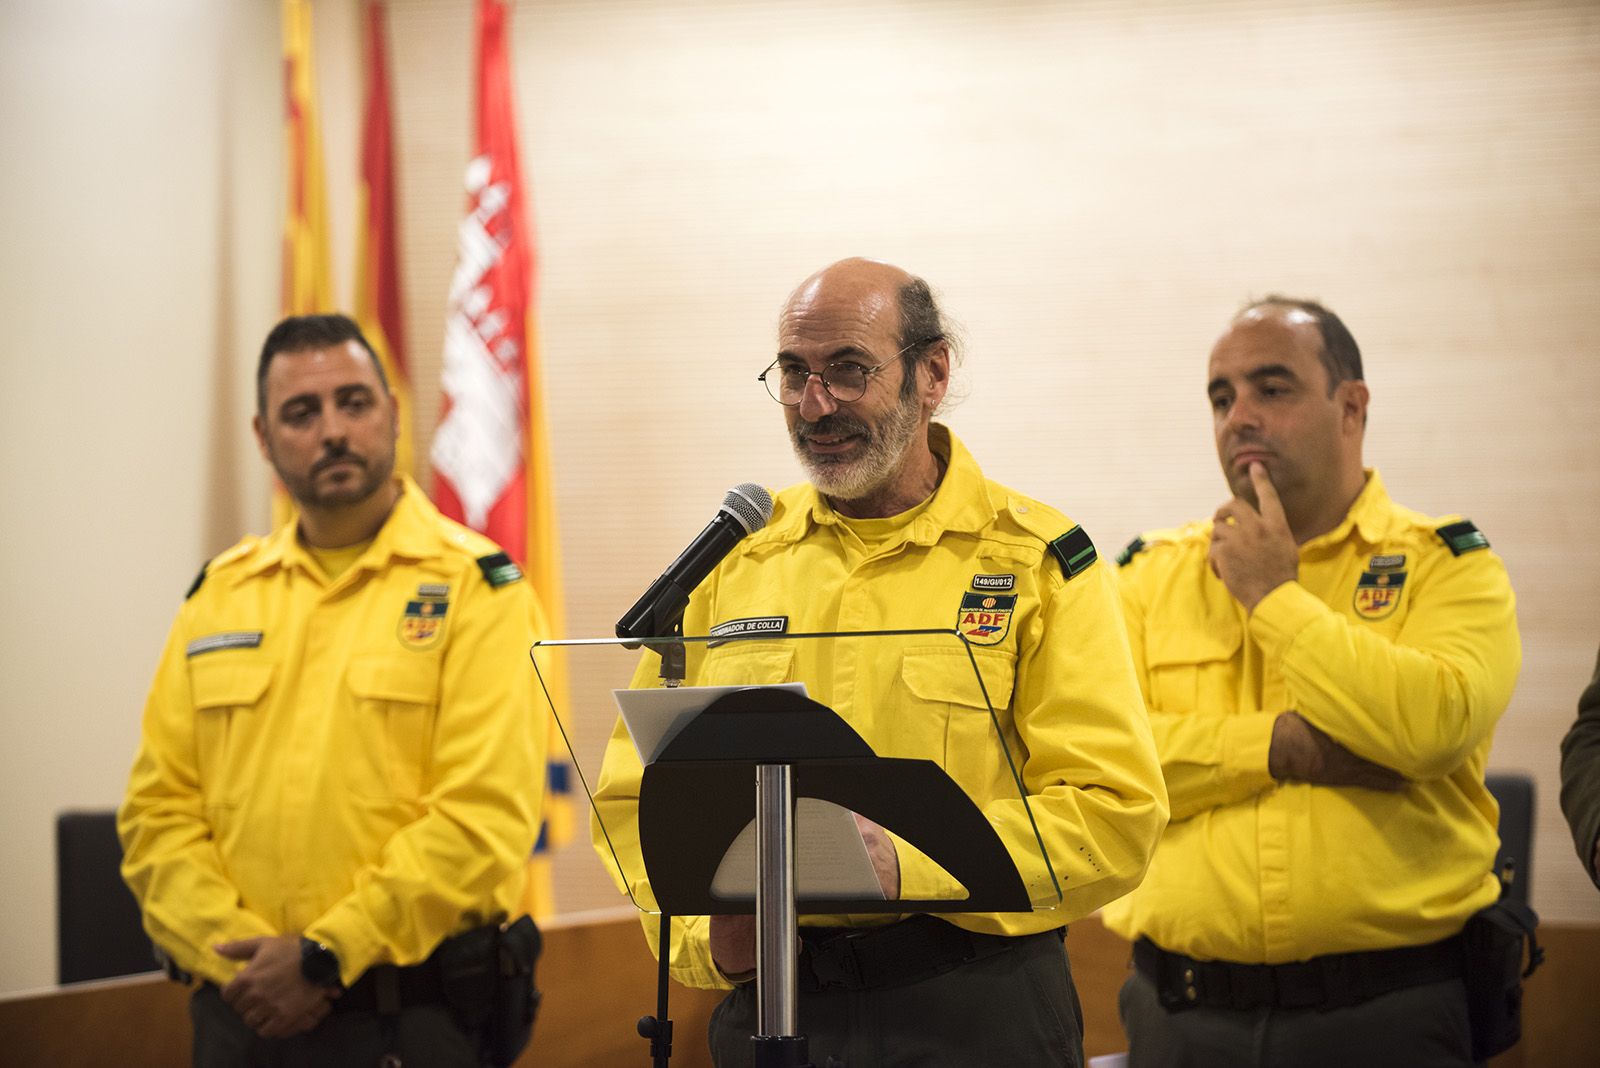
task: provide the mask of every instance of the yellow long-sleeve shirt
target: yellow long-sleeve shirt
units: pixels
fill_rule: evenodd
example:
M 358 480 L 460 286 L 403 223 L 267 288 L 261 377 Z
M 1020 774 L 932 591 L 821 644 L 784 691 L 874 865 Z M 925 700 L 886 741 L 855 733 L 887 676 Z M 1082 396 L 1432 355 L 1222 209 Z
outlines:
M 1276 964 L 1323 954 L 1427 943 L 1456 933 L 1469 915 L 1494 900 L 1497 807 L 1482 782 L 1492 731 L 1509 700 L 1521 661 L 1513 595 L 1503 564 L 1478 534 L 1394 505 L 1374 471 L 1340 527 L 1301 546 L 1298 580 L 1276 588 L 1248 615 L 1208 567 L 1210 522 L 1148 536 L 1120 572 L 1125 615 L 1171 798 L 1172 818 L 1150 872 L 1138 891 L 1105 910 L 1106 925 L 1127 937 L 1147 936 L 1166 949 L 1198 958 Z M 1352 752 L 1400 772 L 1411 781 L 1400 793 L 1272 780 L 1267 769 L 1273 721 L 1293 709 Z
M 1166 818 L 1166 797 L 1129 657 L 1110 567 L 1076 558 L 1071 578 L 1047 546 L 1074 526 L 1058 512 L 987 480 L 962 445 L 936 424 L 931 439 L 949 466 L 936 495 L 903 521 L 845 521 L 807 484 L 779 493 L 770 524 L 742 541 L 694 594 L 684 621 L 685 634 L 707 634 L 732 621 L 780 620 L 787 633 L 956 627 L 968 600 L 998 590 L 984 630 L 973 630 L 974 653 L 1064 896 L 1054 907 L 1023 914 L 947 914 L 944 918 L 973 931 L 1014 935 L 1050 930 L 1086 914 L 1138 884 Z M 975 799 L 1010 852 L 1036 901 L 1053 894 L 1034 833 L 962 646 L 954 640 L 923 637 L 819 642 L 749 641 L 687 646 L 690 685 L 753 685 L 803 680 L 811 696 L 834 709 L 882 756 L 933 758 Z M 637 807 L 641 767 L 624 726 L 619 721 L 607 748 L 595 805 L 625 868 L 619 874 L 597 824 L 595 846 L 615 879 L 639 901 L 652 902 L 639 853 Z M 697 916 L 675 927 L 671 971 L 680 982 L 701 987 L 729 986 L 710 958 L 707 918 Z M 902 851 L 902 894 L 907 897 L 955 897 L 949 878 L 923 856 Z M 802 922 L 832 926 L 882 923 L 894 917 L 810 916 Z M 652 685 L 659 660 L 646 653 L 634 685 Z M 643 925 L 654 948 L 659 924 L 647 916 Z
M 125 877 L 139 900 L 150 937 L 184 969 L 222 984 L 242 967 L 214 953 L 216 943 L 255 936 L 303 933 L 335 950 L 347 984 L 375 962 L 410 964 L 425 958 L 443 937 L 513 911 L 519 899 L 524 862 L 535 838 L 544 770 L 544 719 L 536 713 L 528 655 L 537 611 L 527 584 L 492 542 L 442 517 L 408 479 L 397 504 L 373 543 L 341 576 L 329 582 L 288 525 L 266 539 L 248 538 L 210 563 L 173 625 L 146 707 L 142 739 L 119 818 Z

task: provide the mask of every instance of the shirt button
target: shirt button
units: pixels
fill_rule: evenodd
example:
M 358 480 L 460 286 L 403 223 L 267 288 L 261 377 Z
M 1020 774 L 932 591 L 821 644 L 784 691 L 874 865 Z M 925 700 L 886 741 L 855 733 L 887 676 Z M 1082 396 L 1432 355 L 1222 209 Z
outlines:
M 1185 969 L 1183 976 L 1183 980 L 1187 986 L 1195 983 L 1195 973 L 1193 969 Z
M 1188 1002 L 1195 1002 L 1197 999 L 1197 989 L 1193 986 L 1188 986 L 1185 990 L 1185 997 Z

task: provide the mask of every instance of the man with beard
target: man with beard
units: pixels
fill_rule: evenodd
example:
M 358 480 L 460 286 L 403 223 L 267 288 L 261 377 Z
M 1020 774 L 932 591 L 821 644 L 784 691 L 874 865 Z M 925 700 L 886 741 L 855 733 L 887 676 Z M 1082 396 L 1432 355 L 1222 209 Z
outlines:
M 396 407 L 380 365 L 355 323 L 341 315 L 285 319 L 268 335 L 260 357 L 255 431 L 259 446 L 299 508 L 296 518 L 266 538 L 248 537 L 201 569 L 171 632 L 146 706 L 142 739 L 119 820 L 124 876 L 140 903 L 147 931 L 176 974 L 202 980 L 192 998 L 195 1065 L 374 1065 L 388 1053 L 408 1064 L 476 1066 L 484 1003 L 456 1003 L 440 959 L 498 965 L 499 924 L 515 906 L 538 821 L 545 731 L 536 718 L 526 651 L 535 637 L 535 603 L 515 564 L 489 540 L 442 517 L 409 478 L 395 478 Z
M 1462 1066 L 1472 1064 L 1461 934 L 1471 915 L 1496 901 L 1496 806 L 1483 781 L 1493 730 L 1511 695 L 1521 659 L 1512 592 L 1503 564 L 1474 525 L 1458 517 L 1430 518 L 1395 504 L 1361 454 L 1369 398 L 1356 342 L 1339 318 L 1318 303 L 1274 296 L 1241 311 L 1211 350 L 1207 387 L 1219 459 L 1233 495 L 1210 521 L 1136 538 L 1120 559 L 1125 616 L 1171 798 L 1173 817 L 1145 883 L 1105 912 L 1108 927 L 1135 941 L 1135 969 L 1119 1000 L 1133 1068 L 1181 1066 Z
M 1038 854 L 1042 839 L 1064 897 L 1031 913 L 803 916 L 797 1021 L 815 1063 L 1069 1065 L 1082 1063 L 1081 1015 L 1062 943 L 1065 926 L 1137 885 L 1167 816 L 1164 790 L 1127 649 L 1111 575 L 1082 530 L 1051 508 L 986 479 L 955 435 L 932 420 L 948 389 L 953 351 L 927 283 L 889 265 L 855 258 L 818 271 L 791 295 L 781 315 L 777 356 L 761 379 L 782 410 L 808 482 L 780 492 L 769 525 L 745 538 L 694 593 L 684 621 L 684 634 L 714 634 L 760 619 L 764 634 L 959 627 L 981 669 L 986 704 L 962 646 L 922 636 L 822 642 L 746 641 L 688 645 L 688 682 L 707 685 L 805 682 L 809 695 L 838 712 L 880 756 L 933 758 L 973 798 L 1016 861 L 1038 902 L 1051 883 Z M 681 983 L 732 990 L 712 1018 L 711 1047 L 717 1065 L 749 1064 L 756 1025 L 752 916 L 676 919 L 669 968 Z M 637 798 L 642 768 L 620 722 L 607 748 L 596 809 L 628 872 L 612 874 L 641 901 L 652 899 L 638 856 Z M 887 898 L 952 898 L 949 875 L 874 824 L 862 823 L 868 850 Z M 1028 799 L 1024 808 L 989 716 L 990 703 Z M 653 685 L 659 658 L 644 655 L 634 685 Z M 609 848 L 597 822 L 595 845 L 611 869 Z M 658 952 L 656 923 L 646 918 L 645 931 Z

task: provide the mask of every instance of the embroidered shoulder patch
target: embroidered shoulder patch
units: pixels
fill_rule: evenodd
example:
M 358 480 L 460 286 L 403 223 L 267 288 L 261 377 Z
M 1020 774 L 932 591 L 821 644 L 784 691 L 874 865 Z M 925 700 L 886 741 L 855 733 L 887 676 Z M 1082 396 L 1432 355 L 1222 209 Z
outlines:
M 1061 564 L 1064 573 L 1069 580 L 1084 571 L 1094 563 L 1097 558 L 1096 550 L 1086 532 L 1079 525 L 1049 543 L 1049 548 Z
M 1436 531 L 1456 557 L 1474 550 L 1489 548 L 1489 543 L 1485 535 L 1469 520 L 1463 520 L 1458 522 L 1439 527 Z
M 503 551 L 478 558 L 476 562 L 491 587 L 498 588 L 520 580 L 523 574 L 517 564 Z
M 963 594 L 958 610 L 957 629 L 971 642 L 982 645 L 997 645 L 1007 636 L 1018 598 L 1015 594 L 994 594 L 982 592 L 968 592 Z
M 185 600 L 190 599 L 201 587 L 206 580 L 209 562 L 202 567 L 185 594 Z
M 1357 617 L 1369 620 L 1384 619 L 1395 611 L 1402 596 L 1407 574 L 1404 570 L 1387 570 L 1369 569 L 1359 577 L 1352 604 Z
M 447 600 L 430 598 L 408 601 L 403 612 L 398 629 L 398 635 L 403 645 L 413 649 L 425 649 L 436 643 L 442 631 L 449 605 Z
M 1119 567 L 1126 567 L 1135 556 L 1146 548 L 1146 544 L 1142 537 L 1136 537 L 1128 543 L 1116 558 L 1116 562 Z

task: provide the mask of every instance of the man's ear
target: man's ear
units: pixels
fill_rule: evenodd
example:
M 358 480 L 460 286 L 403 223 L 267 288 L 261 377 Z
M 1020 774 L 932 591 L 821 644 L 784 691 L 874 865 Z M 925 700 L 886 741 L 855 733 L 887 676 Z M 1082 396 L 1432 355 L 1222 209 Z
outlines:
M 271 458 L 266 439 L 264 420 L 262 414 L 258 413 L 252 416 L 251 424 L 261 456 L 270 464 Z
M 950 383 L 950 371 L 951 355 L 948 343 L 941 340 L 935 344 L 917 364 L 919 375 L 925 375 L 925 379 L 921 385 L 921 391 L 929 412 L 937 409 L 947 393 Z
M 1366 383 L 1361 380 L 1346 380 L 1339 385 L 1339 396 L 1341 423 L 1348 429 L 1358 433 L 1363 430 L 1366 424 L 1370 393 Z

